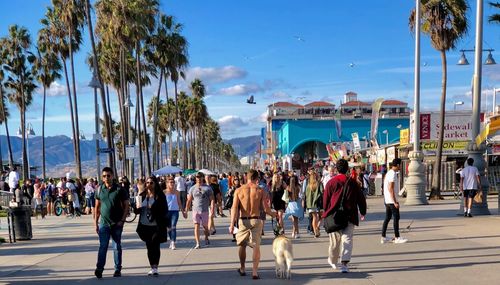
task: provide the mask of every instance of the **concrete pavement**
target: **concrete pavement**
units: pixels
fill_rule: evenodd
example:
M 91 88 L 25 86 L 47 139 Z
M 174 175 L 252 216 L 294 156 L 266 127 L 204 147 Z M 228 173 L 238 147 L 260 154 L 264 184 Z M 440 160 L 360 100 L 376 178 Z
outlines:
M 93 276 L 98 248 L 98 241 L 90 217 L 71 219 L 61 217 L 33 220 L 33 240 L 0 245 L 0 284 L 67 284 L 72 281 L 81 284 L 212 284 L 402 284 L 500 284 L 500 230 L 496 196 L 489 196 L 490 211 L 495 215 L 466 218 L 457 215 L 459 200 L 447 200 L 435 202 L 425 206 L 402 207 L 400 224 L 403 236 L 409 238 L 408 244 L 380 244 L 380 230 L 384 216 L 383 199 L 370 197 L 367 219 L 355 231 L 353 255 L 349 275 L 333 271 L 327 263 L 328 240 L 325 233 L 317 239 L 305 233 L 307 218 L 301 223 L 301 239 L 293 240 L 295 260 L 293 265 L 291 281 L 276 280 L 274 276 L 274 259 L 271 251 L 272 235 L 270 223 L 266 223 L 266 234 L 263 239 L 262 258 L 260 269 L 261 280 L 251 280 L 251 261 L 247 262 L 247 277 L 240 277 L 236 271 L 239 265 L 236 247 L 227 231 L 229 218 L 216 218 L 217 234 L 213 236 L 210 247 L 194 250 L 191 219 L 180 219 L 178 227 L 178 249 L 174 251 L 168 249 L 168 243 L 163 244 L 159 270 L 161 275 L 156 278 L 146 276 L 148 265 L 145 246 L 135 232 L 136 223 L 126 225 L 123 237 L 123 277 L 112 278 L 113 257 L 110 249 L 103 279 L 98 280 Z M 4 218 L 1 222 L 0 236 L 7 237 Z M 392 223 L 387 233 L 392 235 Z M 251 251 L 247 250 L 247 256 L 251 258 Z

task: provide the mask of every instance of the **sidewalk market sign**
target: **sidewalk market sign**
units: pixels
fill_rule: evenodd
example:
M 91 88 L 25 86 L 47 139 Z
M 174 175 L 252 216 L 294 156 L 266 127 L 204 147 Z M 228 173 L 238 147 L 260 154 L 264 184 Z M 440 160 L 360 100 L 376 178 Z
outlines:
M 465 112 L 462 111 L 458 112 L 447 112 L 445 116 L 445 122 L 443 127 L 444 133 L 444 141 L 465 141 L 474 139 L 472 136 L 472 112 Z M 420 114 L 420 137 L 421 141 L 434 141 L 439 139 L 439 133 L 438 129 L 440 125 L 439 118 L 439 112 L 425 112 Z M 480 122 L 484 123 L 484 113 L 481 113 Z M 411 143 L 415 140 L 411 137 Z M 410 127 L 414 127 L 412 123 Z

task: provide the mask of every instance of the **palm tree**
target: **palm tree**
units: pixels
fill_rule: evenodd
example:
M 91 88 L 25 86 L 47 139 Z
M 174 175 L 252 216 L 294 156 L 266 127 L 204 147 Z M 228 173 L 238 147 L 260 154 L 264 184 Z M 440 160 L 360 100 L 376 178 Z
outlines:
M 494 14 L 490 16 L 489 17 L 489 22 L 494 22 L 492 23 L 500 24 L 500 14 L 496 13 L 498 14 Z M 493 2 L 488 3 L 493 7 L 500 9 L 500 3 L 498 2 L 495 3 Z
M 41 20 L 42 26 L 42 30 L 47 30 L 46 35 L 54 46 L 54 49 L 57 53 L 62 61 L 69 105 L 71 120 L 73 143 L 73 147 L 75 159 L 75 163 L 78 169 L 78 146 L 77 141 L 79 136 L 76 130 L 73 103 L 73 99 L 71 95 L 71 89 L 66 61 L 69 56 L 70 45 L 66 33 L 66 26 L 61 20 L 60 11 L 51 7 L 48 7 L 44 19 Z M 72 46 L 76 43 L 81 43 L 81 34 L 75 32 L 75 37 L 74 41 L 70 41 Z M 75 38 L 79 36 L 79 38 Z
M 2 69 L 3 62 L 2 58 L 2 54 L 4 54 L 2 50 L 3 42 L 0 41 L 0 124 L 4 124 L 6 133 L 6 138 L 8 146 L 9 167 L 13 167 L 13 157 L 11 144 L 9 132 L 8 123 L 9 111 L 6 105 L 6 100 L 7 94 L 4 90 L 3 84 L 4 84 L 5 73 Z M 0 153 L 0 165 L 2 160 L 1 155 L 1 150 Z
M 68 42 L 68 51 L 72 80 L 73 105 L 69 107 L 73 108 L 74 116 L 72 119 L 72 123 L 74 126 L 74 132 L 73 137 L 75 148 L 76 172 L 79 179 L 82 174 L 81 169 L 80 142 L 79 133 L 80 135 L 79 127 L 78 110 L 74 64 L 74 60 L 73 58 L 74 52 L 78 51 L 82 41 L 81 33 L 85 22 L 85 6 L 83 1 L 79 0 L 52 0 L 52 3 L 61 23 L 64 30 L 60 32 Z
M 101 69 L 98 63 L 98 55 L 96 46 L 94 38 L 94 31 L 92 27 L 92 19 L 90 15 L 91 6 L 90 5 L 90 0 L 85 0 L 85 12 L 87 20 L 89 35 L 91 41 L 92 49 L 92 62 L 93 70 L 96 75 L 98 80 L 101 84 L 100 92 L 101 96 L 101 101 L 105 124 L 105 128 L 109 131 L 111 131 L 111 114 L 108 114 L 107 110 L 107 105 L 106 96 L 102 82 Z M 116 169 L 115 164 L 113 158 L 113 156 L 110 152 L 108 155 L 108 162 L 113 169 Z M 112 140 L 108 138 L 107 143 L 108 148 L 113 148 Z M 129 178 L 133 180 L 133 176 Z
M 442 89 L 440 113 L 440 126 L 438 130 L 439 135 L 435 165 L 433 171 L 433 180 L 431 194 L 429 199 L 441 199 L 440 183 L 441 179 L 441 164 L 444 133 L 442 127 L 444 126 L 447 83 L 447 65 L 446 52 L 451 49 L 454 49 L 459 40 L 466 35 L 468 28 L 468 24 L 466 14 L 468 7 L 466 0 L 422 0 L 422 29 L 424 33 L 430 36 L 432 46 L 441 53 L 442 65 Z M 415 26 L 415 9 L 410 14 L 409 23 L 410 29 L 413 30 Z
M 23 180 L 28 179 L 28 167 L 26 141 L 26 117 L 25 115 L 27 107 L 32 103 L 32 94 L 36 88 L 33 64 L 35 57 L 30 51 L 31 45 L 30 35 L 27 29 L 16 25 L 9 26 L 9 33 L 8 37 L 1 40 L 1 44 L 5 50 L 5 57 L 4 68 L 9 74 L 8 79 L 5 85 L 10 92 L 9 100 L 17 105 L 20 112 L 21 123 L 23 163 Z
M 169 56 L 168 66 L 167 69 L 171 80 L 174 84 L 174 89 L 176 105 L 175 112 L 175 120 L 177 132 L 177 153 L 180 153 L 180 141 L 179 114 L 179 109 L 177 105 L 178 95 L 178 82 L 180 78 L 185 78 L 184 70 L 188 65 L 188 51 L 187 53 L 188 44 L 187 40 L 181 35 L 182 29 L 182 25 L 176 23 L 171 17 L 169 23 L 170 30 L 168 34 Z
M 46 105 L 46 96 L 47 90 L 55 80 L 61 78 L 60 72 L 62 67 L 56 51 L 56 48 L 51 41 L 50 31 L 44 28 L 39 31 L 37 45 L 38 56 L 35 64 L 35 68 L 38 74 L 37 79 L 43 87 L 42 123 L 42 176 L 44 180 L 46 176 L 45 142 L 45 127 Z

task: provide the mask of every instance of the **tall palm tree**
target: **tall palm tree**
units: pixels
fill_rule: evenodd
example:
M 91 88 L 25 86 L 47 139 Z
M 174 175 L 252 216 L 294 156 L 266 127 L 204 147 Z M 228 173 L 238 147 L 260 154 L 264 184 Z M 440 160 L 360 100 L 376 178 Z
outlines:
M 174 20 L 170 18 L 170 30 L 168 34 L 169 54 L 169 60 L 167 69 L 171 80 L 174 84 L 174 89 L 176 105 L 175 112 L 175 120 L 177 132 L 177 153 L 180 153 L 180 139 L 179 116 L 179 109 L 177 105 L 178 95 L 178 82 L 180 78 L 185 78 L 184 70 L 189 65 L 188 56 L 188 43 L 186 39 L 181 34 L 183 28 L 181 24 L 176 24 Z
M 61 20 L 61 11 L 52 7 L 48 7 L 45 16 L 41 21 L 42 26 L 42 30 L 47 30 L 46 36 L 51 38 L 48 40 L 54 45 L 54 49 L 59 56 L 62 62 L 67 92 L 71 121 L 73 147 L 76 167 L 78 168 L 78 145 L 77 141 L 78 137 L 78 133 L 76 132 L 75 119 L 72 94 L 66 60 L 69 56 L 70 42 L 67 37 L 66 28 L 65 24 Z M 81 43 L 81 34 L 75 32 L 75 37 L 71 44 L 72 45 Z
M 493 23 L 500 24 L 500 14 L 497 13 L 489 16 L 489 21 Z M 489 4 L 493 7 L 500 9 L 500 2 L 490 2 Z
M 54 8 L 59 17 L 59 19 L 63 25 L 64 29 L 62 33 L 67 40 L 68 44 L 68 54 L 70 62 L 70 66 L 72 81 L 72 85 L 73 105 L 69 107 L 73 107 L 74 117 L 72 121 L 75 131 L 73 135 L 73 138 L 75 146 L 76 174 L 80 179 L 82 175 L 81 168 L 81 164 L 79 128 L 78 107 L 74 62 L 73 55 L 79 48 L 82 42 L 82 37 L 81 35 L 83 27 L 85 23 L 85 6 L 83 1 L 79 0 L 51 0 Z
M 35 57 L 31 51 L 31 42 L 30 35 L 27 29 L 13 24 L 9 29 L 8 37 L 1 40 L 1 44 L 5 50 L 5 61 L 3 67 L 8 73 L 8 79 L 5 85 L 10 92 L 9 100 L 17 105 L 20 113 L 21 123 L 23 163 L 23 180 L 28 179 L 28 167 L 26 141 L 26 110 L 32 101 L 32 94 L 36 88 L 33 64 Z
M 0 40 L 0 124 L 4 124 L 6 133 L 6 138 L 8 146 L 8 151 L 9 167 L 13 167 L 13 158 L 12 149 L 9 132 L 8 123 L 9 111 L 6 105 L 6 99 L 8 95 L 4 90 L 4 82 L 5 74 L 2 68 L 3 62 L 2 58 L 2 54 L 4 54 L 2 50 L 3 43 Z M 1 154 L 0 150 L 0 161 L 2 161 Z
M 45 146 L 45 126 L 47 90 L 54 81 L 62 77 L 60 73 L 62 66 L 54 45 L 51 40 L 50 30 L 43 28 L 38 32 L 37 46 L 38 56 L 35 62 L 35 68 L 37 72 L 37 79 L 41 84 L 43 88 L 42 122 L 42 176 L 44 180 L 46 177 L 46 169 Z
M 92 19 L 90 15 L 91 6 L 90 5 L 90 0 L 85 0 L 85 13 L 87 20 L 89 35 L 91 41 L 92 51 L 92 62 L 93 70 L 96 75 L 98 80 L 101 84 L 100 93 L 101 97 L 101 101 L 105 124 L 105 127 L 110 133 L 111 129 L 111 114 L 108 114 L 107 110 L 106 94 L 102 82 L 103 82 L 101 73 L 101 69 L 98 63 L 98 55 L 94 37 L 94 31 L 92 25 Z M 108 155 L 108 162 L 113 169 L 116 169 L 114 161 L 113 156 L 110 152 Z M 112 148 L 113 146 L 112 141 L 109 137 L 107 140 L 107 147 Z M 129 178 L 133 180 L 133 176 Z
M 468 30 L 468 24 L 466 16 L 468 8 L 466 0 L 422 0 L 422 29 L 424 33 L 430 36 L 432 46 L 440 53 L 442 62 L 442 89 L 440 113 L 440 126 L 438 129 L 439 136 L 438 141 L 435 165 L 433 169 L 433 180 L 431 194 L 429 199 L 441 199 L 441 165 L 443 141 L 444 135 L 443 128 L 445 120 L 445 113 L 447 86 L 447 63 L 446 52 L 455 48 L 458 41 L 464 37 Z M 410 29 L 413 30 L 415 26 L 415 9 L 410 14 L 409 23 Z

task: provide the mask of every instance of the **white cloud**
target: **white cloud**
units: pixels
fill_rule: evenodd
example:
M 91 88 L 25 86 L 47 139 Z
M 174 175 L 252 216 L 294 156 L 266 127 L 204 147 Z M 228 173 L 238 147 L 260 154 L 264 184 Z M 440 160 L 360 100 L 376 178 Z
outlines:
M 245 122 L 241 117 L 233 115 L 229 115 L 222 117 L 217 120 L 217 121 L 222 131 L 229 131 L 237 129 L 248 125 L 248 122 Z
M 47 124 L 48 123 L 62 123 L 71 122 L 71 118 L 70 113 L 66 115 L 46 116 L 45 120 Z M 95 114 L 91 113 L 87 113 L 89 114 L 79 114 L 79 122 L 94 122 L 95 120 Z M 42 120 L 42 116 L 35 118 L 31 121 L 41 122 Z
M 230 81 L 234 79 L 239 79 L 243 78 L 247 76 L 247 72 L 244 70 L 234 66 L 225 66 L 223 67 L 210 67 L 206 68 L 200 67 L 195 67 L 191 68 L 187 71 L 186 80 L 188 82 L 190 82 L 196 78 L 198 78 L 204 82 L 204 84 L 222 83 Z
M 238 84 L 233 86 L 225 88 L 220 89 L 218 93 L 224 95 L 232 96 L 239 95 L 248 95 L 252 93 L 255 93 L 264 91 L 264 89 L 258 85 L 256 84 Z
M 498 65 L 483 66 L 484 74 L 489 80 L 494 81 L 500 81 L 500 65 L 496 64 Z
M 54 97 L 67 95 L 67 90 L 65 86 L 56 81 L 52 83 L 47 91 L 47 96 Z

